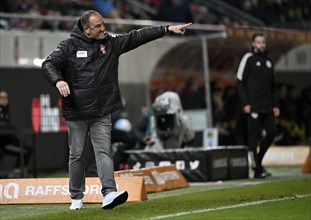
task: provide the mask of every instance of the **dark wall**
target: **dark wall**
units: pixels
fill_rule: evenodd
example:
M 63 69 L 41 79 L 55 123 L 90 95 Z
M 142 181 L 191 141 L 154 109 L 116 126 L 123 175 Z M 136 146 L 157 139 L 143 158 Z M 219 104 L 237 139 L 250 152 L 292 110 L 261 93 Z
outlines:
M 56 106 L 57 100 L 59 96 L 56 89 L 46 81 L 41 73 L 41 69 L 30 69 L 8 68 L 0 68 L 0 88 L 4 89 L 9 92 L 10 100 L 10 108 L 13 123 L 18 126 L 24 129 L 32 129 L 31 120 L 31 104 L 33 98 L 39 98 L 41 94 L 49 94 L 51 98 L 51 105 Z
M 0 68 L 0 88 L 4 89 L 9 92 L 10 100 L 10 110 L 13 124 L 17 126 L 25 133 L 24 137 L 26 144 L 31 145 L 35 143 L 36 151 L 36 155 L 30 160 L 30 168 L 32 168 L 33 160 L 36 157 L 37 167 L 37 171 L 46 170 L 67 169 L 68 159 L 67 133 L 63 132 L 59 133 L 41 133 L 33 134 L 31 114 L 32 99 L 39 98 L 41 94 L 49 94 L 51 99 L 51 107 L 56 107 L 59 96 L 56 89 L 45 80 L 40 69 L 30 69 L 8 68 Z M 8 163 L 7 169 L 10 168 Z

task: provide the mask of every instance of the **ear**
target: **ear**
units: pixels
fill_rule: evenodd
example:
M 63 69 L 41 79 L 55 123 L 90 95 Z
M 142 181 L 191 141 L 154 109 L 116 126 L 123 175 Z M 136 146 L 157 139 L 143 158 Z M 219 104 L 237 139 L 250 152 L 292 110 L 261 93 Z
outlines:
M 90 33 L 90 29 L 86 26 L 85 27 L 84 25 L 83 30 L 88 36 Z

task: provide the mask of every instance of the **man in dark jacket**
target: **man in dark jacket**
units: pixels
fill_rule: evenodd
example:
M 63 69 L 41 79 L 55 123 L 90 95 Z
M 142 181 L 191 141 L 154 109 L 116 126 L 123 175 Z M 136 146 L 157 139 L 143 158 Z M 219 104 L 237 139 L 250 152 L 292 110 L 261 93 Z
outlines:
M 118 64 L 120 55 L 148 42 L 162 37 L 168 32 L 172 32 L 176 34 L 184 34 L 185 28 L 191 24 L 171 26 L 157 26 L 135 30 L 125 34 L 120 34 L 116 35 L 105 32 L 104 19 L 98 12 L 91 10 L 85 12 L 78 21 L 73 30 L 69 38 L 61 42 L 51 55 L 47 57 L 42 66 L 42 70 L 45 77 L 52 85 L 56 86 L 62 96 L 62 105 L 63 115 L 66 119 L 68 129 L 69 157 L 69 190 L 71 195 L 72 203 L 70 207 L 71 210 L 81 209 L 83 205 L 82 199 L 85 188 L 85 176 L 84 172 L 85 158 L 85 141 L 88 134 L 89 134 L 94 149 L 99 176 L 102 186 L 103 201 L 102 208 L 110 209 L 127 201 L 128 195 L 127 191 L 117 192 L 114 176 L 113 160 L 111 154 L 111 113 L 121 108 L 122 104 L 118 81 Z
M 255 178 L 264 178 L 270 175 L 262 166 L 263 157 L 273 141 L 276 133 L 275 117 L 279 116 L 280 112 L 276 102 L 275 86 L 274 69 L 272 60 L 267 55 L 266 50 L 266 41 L 264 35 L 261 33 L 255 33 L 252 38 L 252 52 L 246 53 L 240 63 L 237 74 L 237 85 L 238 91 L 245 115 L 247 113 L 248 135 L 248 144 L 251 155 Z M 261 138 L 263 132 L 264 136 L 260 143 L 260 149 L 257 153 L 257 145 Z

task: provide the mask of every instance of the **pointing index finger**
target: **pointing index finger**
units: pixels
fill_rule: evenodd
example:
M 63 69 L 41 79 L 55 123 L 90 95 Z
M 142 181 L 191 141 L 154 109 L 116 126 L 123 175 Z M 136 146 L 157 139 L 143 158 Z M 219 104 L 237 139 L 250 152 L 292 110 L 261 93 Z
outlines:
M 193 24 L 192 23 L 189 23 L 182 25 L 184 29 L 185 28 L 189 26 Z

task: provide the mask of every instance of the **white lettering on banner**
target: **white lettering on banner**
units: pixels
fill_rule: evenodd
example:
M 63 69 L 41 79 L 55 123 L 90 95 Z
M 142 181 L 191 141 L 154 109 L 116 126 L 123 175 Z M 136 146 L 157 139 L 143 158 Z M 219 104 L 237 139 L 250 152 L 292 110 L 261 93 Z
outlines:
M 265 160 L 270 161 L 278 161 L 281 157 L 283 160 L 287 160 L 289 161 L 294 159 L 294 153 L 292 152 L 278 152 L 274 154 L 269 153 L 271 154 L 267 154 L 266 158 L 265 159 Z
M 170 161 L 160 161 L 159 164 L 159 166 L 168 166 L 172 164 Z
M 34 190 L 35 192 L 35 187 L 33 186 L 27 186 L 25 190 L 25 195 L 27 196 L 31 195 L 31 196 L 35 195 Z
M 42 186 L 39 186 L 35 192 L 35 194 L 36 196 L 41 195 L 47 195 L 43 193 L 45 192 L 44 191 Z
M 231 161 L 230 162 L 231 166 L 236 167 L 242 167 L 247 166 L 247 159 L 245 158 L 233 158 L 229 160 Z
M 49 94 L 43 95 L 45 94 L 41 94 L 40 97 L 40 108 L 41 128 L 41 132 L 58 132 L 60 127 L 60 123 L 59 119 L 60 117 L 60 113 L 58 107 L 51 108 L 50 105 L 50 96 Z
M 45 195 L 49 195 L 48 194 L 53 192 L 53 186 L 46 186 L 45 189 Z
M 141 167 L 141 163 L 137 162 L 136 163 L 133 167 L 133 169 L 140 169 Z
M 163 178 L 158 172 L 154 170 L 155 171 L 151 171 L 151 173 L 154 177 L 158 185 L 162 185 L 165 184 L 165 180 Z
M 25 187 L 25 196 L 37 196 L 41 195 L 43 196 L 52 195 L 56 195 L 59 193 L 63 195 L 69 195 L 69 189 L 68 185 L 58 185 L 52 186 L 54 185 L 48 185 L 44 187 L 43 186 L 39 186 L 36 188 L 35 186 L 29 185 Z
M 15 183 L 10 183 L 5 186 L 4 187 L 1 183 L 0 186 L 0 201 L 2 198 L 2 194 L 4 198 L 9 199 L 17 199 L 19 194 L 19 185 Z
M 18 184 L 14 183 L 8 183 L 8 184 L 4 186 L 0 184 L 0 199 L 4 198 L 9 199 L 17 199 L 19 195 L 25 194 L 23 195 L 28 196 L 40 196 L 59 195 L 57 194 L 65 195 L 69 195 L 69 186 L 67 185 L 55 185 L 37 186 L 29 185 L 25 187 L 24 192 L 20 192 L 20 189 Z M 86 185 L 84 194 L 88 194 L 90 195 L 97 194 L 101 194 L 101 185 Z
M 153 185 L 154 183 L 150 176 L 145 175 L 144 178 L 144 182 L 147 186 L 147 184 Z
M 227 167 L 228 163 L 227 158 L 223 158 L 221 159 L 217 159 L 213 161 L 213 168 L 222 168 Z
M 199 167 L 200 163 L 200 161 L 198 160 L 194 160 L 196 161 L 191 161 L 189 162 L 190 166 L 190 169 L 193 170 L 197 169 Z
M 84 194 L 91 194 L 89 195 L 96 194 L 101 194 L 101 185 L 89 185 L 91 186 L 86 185 L 85 187 L 85 191 Z
M 131 173 L 123 173 L 119 175 L 121 176 L 119 177 L 132 177 L 135 175 Z
M 168 171 L 166 172 L 160 173 L 160 174 L 165 181 L 174 180 L 179 180 L 179 178 L 178 174 L 174 171 Z
M 185 170 L 185 161 L 181 160 L 177 160 L 175 163 L 177 169 L 180 170 Z
M 62 190 L 61 194 L 64 195 L 69 195 L 70 194 L 69 189 L 69 185 L 64 185 L 62 186 Z
M 148 168 L 156 166 L 154 165 L 156 164 L 152 161 L 147 161 L 145 164 L 145 168 Z
M 59 185 L 54 185 L 56 186 L 51 186 L 51 194 L 54 195 L 55 195 L 60 192 L 61 186 Z M 48 188 L 47 191 L 49 191 Z
M 55 185 L 53 189 L 53 191 L 52 195 L 55 195 L 61 191 L 61 185 Z
M 144 183 L 147 184 L 154 184 L 153 180 L 149 177 L 151 176 L 145 175 L 140 175 L 142 174 L 138 175 L 139 176 L 143 176 L 144 178 Z M 120 174 L 120 177 L 132 177 L 136 176 L 132 173 L 124 173 Z
M 179 170 L 184 170 L 186 169 L 186 165 L 187 161 L 179 160 L 178 159 L 175 163 L 176 168 Z M 198 160 L 194 160 L 196 161 L 189 161 L 189 165 L 191 170 L 194 170 L 198 168 L 200 164 L 200 161 Z M 157 164 L 153 161 L 148 161 L 146 162 L 145 163 L 145 168 L 155 167 L 156 165 Z M 158 166 L 168 166 L 172 164 L 172 162 L 168 161 L 160 161 Z M 137 161 L 135 165 L 133 165 L 133 169 L 138 170 L 136 169 L 140 169 L 142 164 L 138 162 Z

